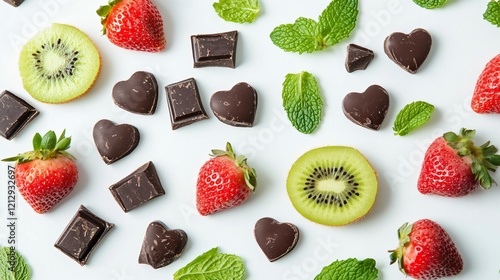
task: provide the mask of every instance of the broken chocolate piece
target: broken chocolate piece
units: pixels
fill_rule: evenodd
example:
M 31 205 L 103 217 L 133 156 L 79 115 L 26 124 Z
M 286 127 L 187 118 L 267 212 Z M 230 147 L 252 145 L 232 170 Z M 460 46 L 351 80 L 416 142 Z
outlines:
M 382 123 L 387 113 L 389 106 L 389 96 L 387 91 L 379 85 L 372 85 L 366 89 L 366 91 L 362 93 L 350 93 L 345 96 L 343 102 L 343 111 L 346 117 L 353 122 L 363 127 L 374 130 L 379 130 Z
M 374 59 L 374 55 L 373 51 L 355 44 L 349 44 L 347 47 L 347 53 L 346 58 L 345 65 L 347 72 L 351 73 L 357 70 L 365 70 L 370 62 Z
M 146 231 L 139 257 L 138 262 L 142 264 L 149 264 L 155 269 L 163 267 L 168 265 L 179 258 L 183 252 L 188 240 L 187 234 L 182 230 L 177 229 L 169 230 L 161 221 L 157 221 L 150 223 Z
M 105 221 L 97 216 L 82 205 L 81 205 L 77 212 L 64 230 L 59 238 L 54 245 L 58 249 L 83 266 L 86 264 L 91 253 L 95 249 L 97 245 L 104 237 L 114 225 Z
M 3 1 L 15 7 L 17 7 L 23 3 L 25 1 L 23 0 L 5 0 Z
M 384 50 L 388 57 L 403 69 L 412 74 L 416 73 L 419 68 L 426 59 L 430 51 L 432 43 L 431 35 L 424 29 L 419 28 L 414 30 L 409 34 L 400 33 L 400 32 L 393 33 L 384 40 Z
M 230 31 L 230 32 L 211 34 L 192 35 L 191 38 L 193 59 L 195 68 L 211 66 L 215 66 L 235 68 L 236 60 L 236 52 L 238 36 L 238 31 Z
M 127 80 L 116 83 L 112 91 L 112 96 L 115 104 L 125 110 L 137 114 L 150 115 L 154 114 L 157 105 L 158 95 L 158 86 L 154 75 L 148 72 L 139 71 L 136 72 Z
M 16 136 L 23 128 L 37 116 L 40 114 L 35 108 L 19 97 L 10 92 L 6 90 L 0 94 L 0 135 L 8 140 L 10 140 Z
M 105 163 L 109 165 L 130 154 L 137 146 L 140 140 L 140 135 L 138 129 L 134 126 L 127 124 L 116 125 L 116 124 L 109 120 L 104 119 L 99 121 L 94 125 L 93 132 L 93 138 L 98 151 Z
M 173 130 L 201 120 L 207 119 L 208 117 L 203 107 L 196 82 L 195 78 L 190 78 L 179 82 L 168 85 L 165 87 L 166 91 L 168 105 L 170 112 L 171 125 Z
M 110 186 L 109 189 L 113 196 L 124 212 L 128 212 L 137 207 L 157 197 L 165 194 L 165 193 L 155 168 L 154 164 L 151 162 L 146 163 L 118 182 Z
M 236 84 L 233 88 L 228 91 L 220 91 L 213 94 L 210 101 L 210 107 L 214 114 L 220 121 L 229 125 L 241 127 L 252 127 L 254 122 L 258 99 L 256 90 L 245 82 Z
M 270 262 L 276 261 L 293 250 L 299 239 L 299 231 L 297 227 L 290 223 L 281 223 L 269 217 L 265 217 L 257 221 L 254 228 L 255 237 L 258 244 Z

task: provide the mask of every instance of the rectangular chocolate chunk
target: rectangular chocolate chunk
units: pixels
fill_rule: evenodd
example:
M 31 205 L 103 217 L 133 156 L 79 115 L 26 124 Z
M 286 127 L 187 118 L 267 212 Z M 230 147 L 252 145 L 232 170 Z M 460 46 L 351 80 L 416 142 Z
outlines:
M 16 136 L 23 128 L 37 116 L 40 114 L 35 108 L 19 97 L 10 92 L 6 90 L 0 94 L 0 135 L 8 140 L 10 140 Z
M 128 212 L 133 209 L 152 199 L 165 194 L 164 190 L 157 174 L 154 164 L 150 161 L 142 166 L 115 184 L 109 187 L 109 189 L 117 202 L 123 210 L 124 212 Z
M 192 50 L 195 68 L 210 66 L 214 66 L 235 68 L 236 60 L 236 52 L 238 35 L 238 31 L 230 31 L 230 32 L 210 34 L 191 35 Z
M 165 87 L 166 91 L 168 105 L 170 112 L 171 125 L 173 130 L 201 120 L 207 119 L 208 117 L 203 107 L 196 82 L 194 78 L 190 78 L 179 82 L 168 85 Z
M 25 1 L 23 0 L 5 0 L 3 1 L 15 7 L 17 7 L 23 3 Z
M 85 207 L 81 205 L 77 212 L 67 226 L 59 238 L 54 245 L 58 249 L 83 266 L 87 262 L 90 255 L 97 245 L 114 225 L 103 220 L 91 212 Z

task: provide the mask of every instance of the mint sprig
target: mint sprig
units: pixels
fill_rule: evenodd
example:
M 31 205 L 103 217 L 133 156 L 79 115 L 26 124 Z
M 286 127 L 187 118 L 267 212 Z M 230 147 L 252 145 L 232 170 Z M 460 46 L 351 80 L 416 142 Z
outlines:
M 31 276 L 31 271 L 28 265 L 22 256 L 13 248 L 6 246 L 0 249 L 0 279 L 5 280 L 29 280 Z
M 497 0 L 493 0 L 488 3 L 487 8 L 483 15 L 483 17 L 485 20 L 498 27 L 500 27 L 500 4 Z
M 321 272 L 313 280 L 328 280 L 332 279 L 341 280 L 349 280 L 353 279 L 360 280 L 372 280 L 377 279 L 378 275 L 378 270 L 376 267 L 376 262 L 374 259 L 368 258 L 364 260 L 358 260 L 354 258 L 350 258 L 345 260 L 339 260 L 335 261 L 331 264 L 323 268 Z
M 420 6 L 420 7 L 428 9 L 433 9 L 441 7 L 445 4 L 446 4 L 448 0 L 413 0 L 413 2 Z
M 393 128 L 394 134 L 402 136 L 406 135 L 424 124 L 429 120 L 434 110 L 434 106 L 426 102 L 422 101 L 417 101 L 409 104 L 404 107 L 397 115 L 394 124 Z
M 311 19 L 300 17 L 292 24 L 282 24 L 273 29 L 270 35 L 272 42 L 277 46 L 287 52 L 310 53 L 321 50 L 325 48 L 336 44 L 349 36 L 356 24 L 358 12 L 358 0 L 332 0 L 325 10 L 321 14 L 318 21 Z
M 282 96 L 283 106 L 292 125 L 299 131 L 305 134 L 310 134 L 318 127 L 322 117 L 323 102 L 320 93 L 319 86 L 314 76 L 308 72 L 302 71 L 301 73 L 295 74 L 287 74 L 283 86 Z
M 252 23 L 257 17 L 260 11 L 260 8 L 258 0 L 219 0 L 219 2 L 213 3 L 213 7 L 218 15 L 224 20 L 239 23 Z
M 218 248 L 216 247 L 204 253 L 196 258 L 185 266 L 174 273 L 174 280 L 192 280 L 203 279 L 207 280 L 230 279 L 239 280 L 244 278 L 245 272 L 244 266 L 242 260 L 239 256 L 228 254 L 218 253 Z

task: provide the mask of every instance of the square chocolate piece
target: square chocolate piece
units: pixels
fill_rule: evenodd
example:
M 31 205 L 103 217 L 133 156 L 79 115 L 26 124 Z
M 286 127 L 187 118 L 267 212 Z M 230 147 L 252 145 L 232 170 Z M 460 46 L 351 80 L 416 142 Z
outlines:
M 0 135 L 8 140 L 10 140 L 16 136 L 25 126 L 37 116 L 40 114 L 35 108 L 19 97 L 10 92 L 6 90 L 0 94 Z
M 236 60 L 236 51 L 238 36 L 238 31 L 230 31 L 230 32 L 211 34 L 191 35 L 192 50 L 195 68 L 211 66 L 228 67 L 235 68 Z
M 208 117 L 203 107 L 196 82 L 194 78 L 190 78 L 179 82 L 168 85 L 165 87 L 166 91 L 168 105 L 170 112 L 171 125 L 173 130 L 190 124 L 197 121 L 207 119 Z
M 17 7 L 23 3 L 25 1 L 23 0 L 5 0 L 3 1 L 15 7 Z
M 54 245 L 55 247 L 83 266 L 85 265 L 91 253 L 102 239 L 114 225 L 103 220 L 91 212 L 85 207 L 81 205 L 77 212 L 67 226 L 57 241 Z
M 128 212 L 133 209 L 156 197 L 164 195 L 165 193 L 156 171 L 154 164 L 150 161 L 139 168 L 115 184 L 109 187 L 109 189 L 117 202 L 123 210 L 124 212 Z

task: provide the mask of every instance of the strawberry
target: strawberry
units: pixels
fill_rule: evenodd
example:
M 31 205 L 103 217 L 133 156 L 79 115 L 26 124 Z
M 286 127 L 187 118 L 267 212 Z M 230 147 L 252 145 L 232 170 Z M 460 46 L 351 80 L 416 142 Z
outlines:
M 212 150 L 212 158 L 203 165 L 200 170 L 197 182 L 196 199 L 197 208 L 200 214 L 205 216 L 221 210 L 231 208 L 242 204 L 250 195 L 255 190 L 256 184 L 256 174 L 255 170 L 247 165 L 247 160 L 245 156 L 236 156 L 232 148 L 230 143 L 227 143 L 225 151 L 221 150 Z
M 56 135 L 53 131 L 49 131 L 43 137 L 37 132 L 33 139 L 33 151 L 23 153 L 10 158 L 3 159 L 3 161 L 16 161 L 14 172 L 16 185 L 21 195 L 36 212 L 42 214 L 49 211 L 72 191 L 78 180 L 78 171 L 73 156 L 65 151 L 70 147 L 71 137 L 65 137 L 65 130 L 58 139 Z
M 474 111 L 478 113 L 500 113 L 500 54 L 499 54 L 487 63 L 484 69 L 480 75 L 476 84 L 474 93 L 472 99 L 471 106 Z
M 114 44 L 120 47 L 127 49 L 149 52 L 158 52 L 164 49 L 166 42 L 163 27 L 162 17 L 157 8 L 150 0 L 109 0 L 109 5 L 102 6 L 97 10 L 97 14 L 101 17 L 101 22 L 103 26 L 103 35 L 106 34 L 109 40 Z
M 428 219 L 422 219 L 411 224 L 405 223 L 398 229 L 399 245 L 397 249 L 390 251 L 390 259 L 392 264 L 398 261 L 399 269 L 407 276 L 417 279 L 425 280 L 428 279 L 435 279 L 457 275 L 463 270 L 463 261 L 453 241 L 446 231 L 437 223 Z
M 462 128 L 459 135 L 452 132 L 445 133 L 442 137 L 438 137 L 428 148 L 425 155 L 417 185 L 418 190 L 424 194 L 435 194 L 450 197 L 458 197 L 466 195 L 472 192 L 479 186 L 485 189 L 489 189 L 492 185 L 497 183 L 490 176 L 489 171 L 495 171 L 500 164 L 500 155 L 496 154 L 497 150 L 496 146 L 490 145 L 489 141 L 481 146 L 475 146 L 473 139 L 475 135 L 475 130 L 469 130 Z

